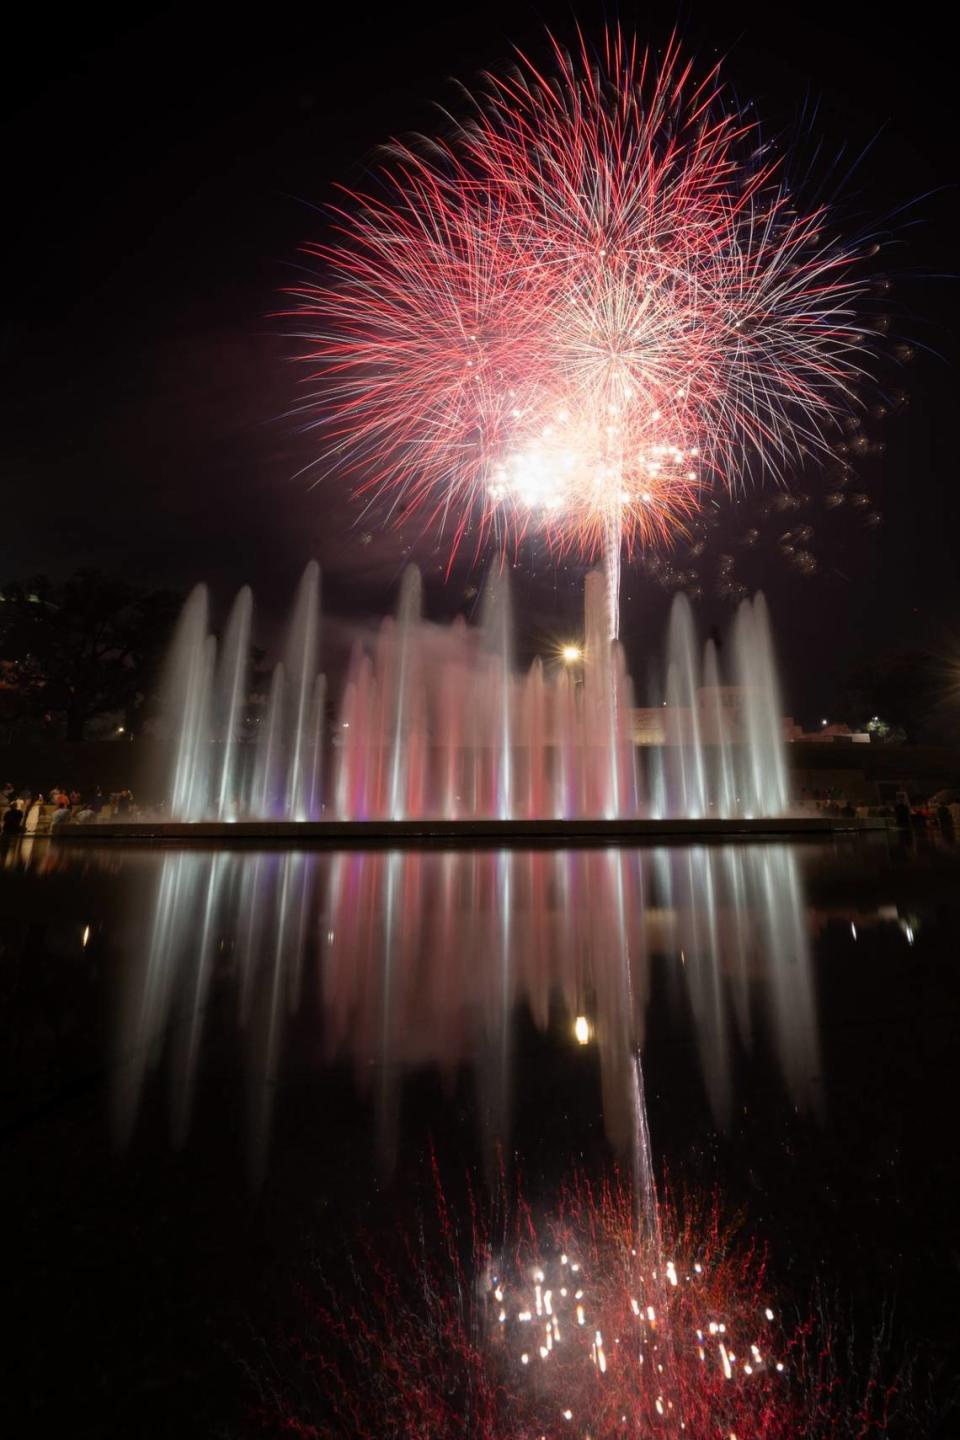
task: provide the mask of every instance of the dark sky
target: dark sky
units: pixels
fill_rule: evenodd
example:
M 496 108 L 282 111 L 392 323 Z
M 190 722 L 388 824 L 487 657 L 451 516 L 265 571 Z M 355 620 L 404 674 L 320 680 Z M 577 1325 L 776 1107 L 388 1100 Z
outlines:
M 481 67 L 507 61 L 512 43 L 542 54 L 544 23 L 571 35 L 571 7 L 492 2 L 467 9 L 410 4 L 378 20 L 368 6 L 265 6 L 250 10 L 106 7 L 51 20 L 39 8 L 5 32 L 5 296 L 0 324 L 2 509 L 0 578 L 90 564 L 147 583 L 182 588 L 207 577 L 221 603 L 246 580 L 255 586 L 266 639 L 308 557 L 321 559 L 328 614 L 350 621 L 388 608 L 404 558 L 418 558 L 426 570 L 430 610 L 437 618 L 468 608 L 480 573 L 461 563 L 444 583 L 441 548 L 414 532 L 398 535 L 362 520 L 337 483 L 311 490 L 297 473 L 311 455 L 311 440 L 282 417 L 297 393 L 291 343 L 268 318 L 304 239 L 321 237 L 334 181 L 357 182 L 378 141 L 437 123 L 432 102 L 454 102 L 451 76 L 474 81 Z M 918 346 L 912 365 L 884 380 L 909 392 L 910 407 L 873 428 L 887 450 L 864 464 L 861 484 L 885 522 L 876 530 L 817 510 L 818 480 L 796 479 L 816 513 L 817 574 L 801 578 L 766 539 L 741 564 L 743 579 L 766 588 L 781 639 L 789 706 L 804 715 L 827 710 L 852 659 L 898 645 L 943 648 L 960 633 L 955 466 L 957 285 L 941 275 L 956 271 L 955 86 L 947 42 L 933 8 L 912 7 L 897 26 L 876 18 L 878 6 L 818 1 L 800 6 L 624 6 L 619 17 L 658 44 L 675 22 L 700 58 L 727 55 L 726 74 L 742 102 L 755 101 L 769 131 L 791 132 L 805 113 L 806 151 L 838 176 L 869 145 L 844 195 L 854 227 L 918 201 L 896 220 L 888 257 L 894 331 Z M 522 553 L 515 582 L 529 646 L 574 627 L 583 572 Z M 638 672 L 662 628 L 668 596 L 639 576 L 625 583 L 625 639 Z M 710 545 L 735 554 L 740 515 L 726 512 Z M 585 3 L 575 12 L 588 33 L 598 34 L 606 9 Z M 724 608 L 709 587 L 701 607 L 704 626 L 724 619 Z

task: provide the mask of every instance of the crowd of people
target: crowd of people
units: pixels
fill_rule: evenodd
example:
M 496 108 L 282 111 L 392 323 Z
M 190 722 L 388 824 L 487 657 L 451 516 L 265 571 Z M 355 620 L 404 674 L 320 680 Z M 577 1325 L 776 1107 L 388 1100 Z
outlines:
M 23 835 L 53 832 L 59 825 L 92 823 L 110 818 L 117 820 L 132 819 L 135 811 L 133 795 L 129 788 L 105 795 L 100 786 L 85 794 L 78 789 L 55 785 L 45 792 L 20 789 L 8 782 L 0 786 L 0 834 L 5 840 Z
M 867 803 L 861 800 L 853 800 L 838 787 L 823 789 L 802 787 L 801 804 L 803 808 L 814 813 L 835 818 L 881 818 L 901 831 L 920 835 L 932 831 L 940 834 L 952 844 L 960 830 L 960 804 L 954 803 L 958 792 L 949 790 L 940 791 L 928 801 L 913 801 L 906 789 L 897 790 L 894 798 L 881 803 Z

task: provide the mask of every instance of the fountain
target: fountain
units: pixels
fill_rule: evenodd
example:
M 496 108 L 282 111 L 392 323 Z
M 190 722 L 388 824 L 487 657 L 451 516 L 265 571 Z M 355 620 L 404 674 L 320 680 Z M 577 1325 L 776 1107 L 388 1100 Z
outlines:
M 327 709 L 327 686 L 320 668 L 320 575 L 313 562 L 300 581 L 282 657 L 274 668 L 267 702 L 252 738 L 240 736 L 252 618 L 252 593 L 242 589 L 227 620 L 221 661 L 209 629 L 207 589 L 199 585 L 187 601 L 169 659 L 166 712 L 176 744 L 168 793 L 170 820 L 191 823 L 304 824 L 405 827 L 428 821 L 441 826 L 619 825 L 684 821 L 704 826 L 786 816 L 789 796 L 779 693 L 768 612 L 761 594 L 740 604 L 724 666 L 715 641 L 700 646 L 690 603 L 682 594 L 673 601 L 664 656 L 660 744 L 642 748 L 635 743 L 633 689 L 620 643 L 609 640 L 607 582 L 599 571 L 586 576 L 583 637 L 575 668 L 549 656 L 521 674 L 514 661 L 515 629 L 507 572 L 494 570 L 485 586 L 479 624 L 438 626 L 424 619 L 421 579 L 414 566 L 405 571 L 396 615 L 383 621 L 375 638 L 354 648 L 338 708 Z

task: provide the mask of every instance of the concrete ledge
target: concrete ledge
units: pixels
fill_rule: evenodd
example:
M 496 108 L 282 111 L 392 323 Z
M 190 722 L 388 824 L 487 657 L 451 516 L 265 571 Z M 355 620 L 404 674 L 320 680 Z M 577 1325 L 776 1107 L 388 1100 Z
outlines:
M 139 822 L 62 826 L 52 836 L 60 843 L 98 843 L 102 841 L 197 842 L 316 844 L 342 846 L 442 844 L 598 843 L 669 840 L 722 840 L 821 837 L 887 829 L 883 819 L 848 819 L 828 817 L 779 817 L 735 820 L 708 819 L 573 819 L 452 820 L 434 819 L 297 822 L 272 821 L 210 822 Z

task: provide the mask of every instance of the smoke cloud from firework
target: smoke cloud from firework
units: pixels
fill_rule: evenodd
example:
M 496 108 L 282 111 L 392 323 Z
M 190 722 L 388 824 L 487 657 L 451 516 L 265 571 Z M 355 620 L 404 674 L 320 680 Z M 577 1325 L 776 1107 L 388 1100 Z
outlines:
M 571 56 L 554 43 L 551 67 L 541 72 L 523 55 L 510 75 L 488 76 L 468 111 L 442 135 L 391 146 L 368 193 L 346 193 L 330 241 L 306 247 L 321 264 L 318 278 L 291 291 L 310 376 L 300 411 L 320 432 L 319 474 L 348 474 L 361 498 L 386 499 L 398 520 L 418 512 L 426 526 L 442 525 L 453 553 L 475 518 L 507 539 L 537 528 L 556 548 L 590 555 L 666 545 L 683 533 L 711 487 L 736 488 L 749 472 L 783 476 L 795 459 L 829 448 L 833 418 L 847 408 L 871 341 L 856 311 L 867 286 L 823 210 L 800 211 L 779 175 L 777 160 L 723 90 L 716 69 L 699 76 L 674 40 L 658 58 L 611 30 L 597 58 L 584 45 Z

